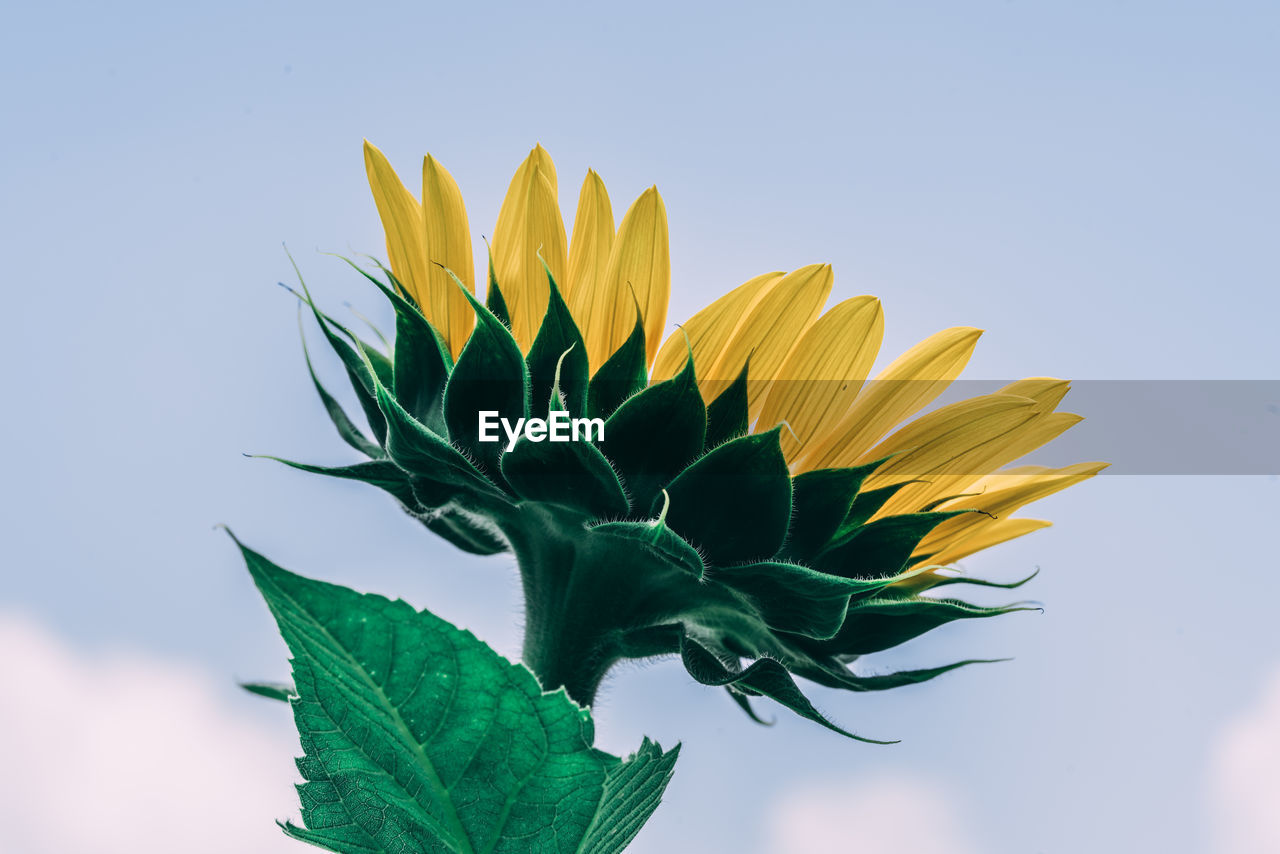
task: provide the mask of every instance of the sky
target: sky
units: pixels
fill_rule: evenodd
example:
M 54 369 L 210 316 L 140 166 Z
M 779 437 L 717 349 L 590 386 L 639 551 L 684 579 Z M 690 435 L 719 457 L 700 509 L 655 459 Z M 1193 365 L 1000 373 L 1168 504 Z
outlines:
M 359 148 L 368 137 L 406 174 L 430 151 L 453 173 L 465 195 L 476 247 L 491 230 L 512 171 L 538 141 L 555 157 L 567 219 L 587 168 L 603 175 L 617 212 L 652 183 L 663 193 L 671 228 L 672 324 L 756 273 L 830 261 L 837 279 L 831 302 L 869 292 L 885 302 L 885 359 L 944 326 L 987 329 L 965 376 L 990 382 L 1044 374 L 1080 381 L 1277 380 L 1280 265 L 1277 261 L 1280 11 L 1270 3 L 1025 2 L 645 5 L 231 3 L 212 4 L 27 4 L 8 10 L 0 62 L 0 228 L 12 321 L 0 343 L 10 385 L 0 436 L 9 452 L 0 516 L 0 729 L 0 850 L 21 852 L 290 851 L 272 820 L 295 815 L 292 726 L 285 708 L 239 692 L 235 680 L 287 677 L 286 650 L 220 524 L 289 569 L 426 606 L 514 657 L 520 647 L 520 600 L 511 558 L 462 556 L 365 487 L 324 482 L 243 454 L 266 453 L 332 465 L 349 461 L 305 378 L 284 244 L 325 306 L 387 318 L 376 294 L 325 252 L 384 252 Z M 967 561 L 974 573 L 1007 580 L 1042 569 L 1027 591 L 1046 611 L 945 628 L 875 660 L 874 669 L 1013 655 L 1015 660 L 872 697 L 814 691 L 817 705 L 842 725 L 897 746 L 855 744 L 779 710 L 771 729 L 748 722 L 721 692 L 697 686 L 674 661 L 620 668 L 596 708 L 599 746 L 625 755 L 646 735 L 684 747 L 664 803 L 630 850 L 994 854 L 1154 851 L 1188 854 L 1259 854 L 1280 848 L 1280 647 L 1273 628 L 1277 584 L 1265 546 L 1280 509 L 1280 473 L 1186 475 L 1109 473 L 1035 505 L 1055 526 Z M 1180 422 L 1216 418 L 1197 398 L 1151 425 L 1151 444 L 1173 449 Z M 1278 418 L 1260 420 L 1263 443 L 1277 435 Z

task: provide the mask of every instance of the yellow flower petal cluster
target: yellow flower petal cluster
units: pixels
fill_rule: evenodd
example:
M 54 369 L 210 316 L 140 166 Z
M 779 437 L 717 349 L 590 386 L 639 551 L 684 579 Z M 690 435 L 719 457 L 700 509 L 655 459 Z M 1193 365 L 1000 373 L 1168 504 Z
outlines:
M 628 338 L 640 311 L 653 383 L 671 378 L 683 367 L 691 349 L 702 395 L 709 403 L 749 365 L 748 401 L 753 432 L 785 424 L 782 447 L 793 473 L 859 465 L 890 457 L 863 486 L 864 491 L 907 482 L 877 513 L 877 517 L 935 509 L 977 508 L 985 513 L 961 515 L 937 527 L 916 550 L 935 564 L 946 564 L 1051 524 L 1042 520 L 1009 517 L 1024 505 L 1093 476 L 1106 464 L 1084 463 L 1057 469 L 1028 466 L 1004 468 L 1076 424 L 1081 416 L 1055 411 L 1070 383 L 1052 378 L 1027 378 L 986 394 L 924 412 L 964 369 L 982 332 L 972 327 L 948 327 L 916 344 L 871 377 L 883 337 L 884 313 L 878 298 L 855 296 L 824 310 L 835 280 L 829 263 L 755 276 L 696 313 L 658 345 L 665 327 L 671 281 L 666 209 L 656 186 L 643 191 L 617 225 L 603 179 L 589 169 L 580 191 L 570 239 L 559 206 L 556 169 L 549 154 L 539 144 L 528 155 L 512 179 L 493 230 L 491 268 L 505 299 L 515 340 L 527 353 L 541 324 L 550 294 L 543 262 L 555 278 L 586 343 L 592 373 Z M 446 272 L 447 267 L 474 293 L 474 261 L 465 206 L 455 180 L 430 154 L 423 161 L 421 201 L 404 186 L 378 148 L 364 143 L 368 178 L 385 232 L 391 268 L 457 357 L 474 325 L 473 311 Z

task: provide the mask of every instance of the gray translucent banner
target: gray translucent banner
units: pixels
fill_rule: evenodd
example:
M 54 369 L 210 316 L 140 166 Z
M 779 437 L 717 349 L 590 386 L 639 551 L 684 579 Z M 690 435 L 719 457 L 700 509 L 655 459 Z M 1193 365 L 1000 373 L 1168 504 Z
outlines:
M 1069 393 L 1056 409 L 1085 416 L 1085 420 L 1041 448 L 1020 459 L 1019 463 L 1058 467 L 1084 461 L 1105 461 L 1112 464 L 1103 474 L 1146 475 L 1280 475 L 1280 380 L 1074 380 Z M 929 410 L 967 398 L 996 392 L 1011 381 L 958 380 L 929 405 Z M 895 383 L 895 392 L 910 394 L 917 385 L 923 393 L 925 382 Z M 869 381 L 858 394 L 859 400 L 876 390 Z

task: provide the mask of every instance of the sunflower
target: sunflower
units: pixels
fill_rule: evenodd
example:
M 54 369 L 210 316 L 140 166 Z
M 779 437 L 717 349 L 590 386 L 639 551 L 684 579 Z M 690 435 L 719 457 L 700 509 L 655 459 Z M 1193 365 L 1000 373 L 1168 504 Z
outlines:
M 1007 467 L 1081 420 L 1057 409 L 1070 383 L 1052 378 L 1027 378 L 985 395 L 928 409 L 967 364 L 981 332 L 971 327 L 946 328 L 909 349 L 869 379 L 884 334 L 883 308 L 874 296 L 855 296 L 824 310 L 834 284 L 830 264 L 758 275 L 708 305 L 663 339 L 671 283 L 666 210 L 656 186 L 641 193 L 617 226 L 603 179 L 587 171 L 569 237 L 563 224 L 554 162 L 540 145 L 532 150 L 511 181 L 493 232 L 484 303 L 477 299 L 471 233 L 462 195 L 450 173 L 429 154 L 424 160 L 420 195 L 406 188 L 377 147 L 365 143 L 365 168 L 385 233 L 389 269 L 362 272 L 392 302 L 396 316 L 395 340 L 378 349 L 305 300 L 346 368 L 369 425 L 367 435 L 311 375 L 340 436 L 369 459 L 337 468 L 288 463 L 309 471 L 371 483 L 392 494 L 408 512 L 461 549 L 477 554 L 514 553 L 527 600 L 524 660 L 549 691 L 562 686 L 581 705 L 590 705 L 605 674 L 621 660 L 677 654 L 696 681 L 723 687 L 753 717 L 752 698 L 763 696 L 848 736 L 813 707 L 794 679 L 862 692 L 920 682 L 970 662 L 872 676 L 856 671 L 862 659 L 953 621 L 1003 614 L 1031 606 L 982 607 L 935 591 L 958 583 L 1014 588 L 954 573 L 948 566 L 974 553 L 1046 526 L 1046 521 L 1010 516 L 1024 505 L 1095 475 L 1105 464 Z M 485 411 L 515 421 L 559 414 L 602 422 L 601 436 L 565 443 L 541 442 L 528 433 L 510 443 L 483 441 L 478 419 Z

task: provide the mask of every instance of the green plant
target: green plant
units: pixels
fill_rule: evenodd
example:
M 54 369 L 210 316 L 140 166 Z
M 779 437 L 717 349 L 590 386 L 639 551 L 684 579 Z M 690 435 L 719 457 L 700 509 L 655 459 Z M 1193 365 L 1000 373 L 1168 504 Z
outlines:
M 658 349 L 670 283 L 665 210 L 655 189 L 644 192 L 616 230 L 600 176 L 588 173 L 567 253 L 549 156 L 536 147 L 517 173 L 498 221 L 485 304 L 473 296 L 469 233 L 460 194 L 445 169 L 427 157 L 421 203 L 404 188 L 376 149 L 366 144 L 366 165 L 387 235 L 392 270 L 360 271 L 390 302 L 397 321 L 386 351 L 367 343 L 300 294 L 349 377 L 368 426 L 367 435 L 311 373 L 337 433 L 366 460 L 337 468 L 282 461 L 306 471 L 369 483 L 389 493 L 431 531 L 473 554 L 513 553 L 520 570 L 527 612 L 522 666 L 507 663 L 468 634 L 407 605 L 292 576 L 247 549 L 245 557 L 293 652 L 296 689 L 253 688 L 291 699 L 304 744 L 304 824 L 289 833 L 336 851 L 619 851 L 656 806 L 676 756 L 648 742 L 626 763 L 592 750 L 589 709 L 608 670 L 622 660 L 677 655 L 694 680 L 723 688 L 753 718 L 752 699 L 765 697 L 837 732 L 860 739 L 817 712 L 794 678 L 859 693 L 918 683 L 974 661 L 875 676 L 856 673 L 852 663 L 953 621 L 999 615 L 1031 606 L 982 607 L 927 592 L 954 583 L 999 585 L 945 572 L 945 564 L 1048 523 L 1006 517 L 1016 507 L 1093 475 L 1101 466 L 1000 469 L 1080 420 L 1054 411 L 1068 383 L 1039 377 L 930 412 L 885 435 L 928 405 L 964 367 L 980 332 L 964 327 L 945 330 L 911 349 L 864 387 L 884 326 L 879 300 L 858 296 L 821 313 L 833 282 L 826 264 L 754 278 L 703 310 Z M 485 441 L 482 413 L 516 422 L 558 414 L 602 423 L 602 435 L 560 442 L 525 436 Z M 458 726 L 416 692 L 476 706 Z M 488 791 L 493 803 L 455 798 L 460 788 Z M 462 755 L 470 758 L 456 780 L 439 768 Z

